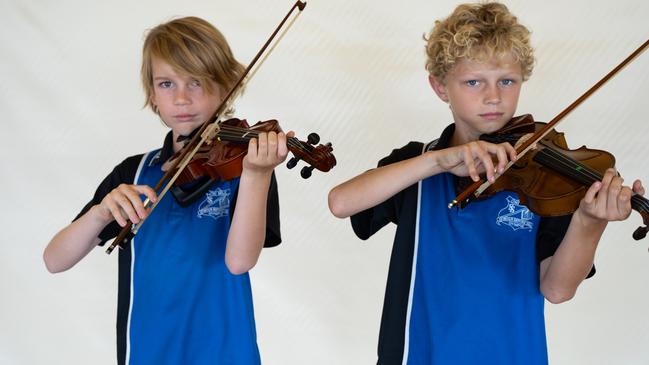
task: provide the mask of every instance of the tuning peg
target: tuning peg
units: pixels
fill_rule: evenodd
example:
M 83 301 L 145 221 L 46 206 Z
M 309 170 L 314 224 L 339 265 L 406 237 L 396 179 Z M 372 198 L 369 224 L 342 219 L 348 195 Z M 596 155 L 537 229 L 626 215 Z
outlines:
M 287 163 L 286 165 L 288 169 L 290 169 L 294 168 L 297 164 L 299 160 L 297 157 L 292 157 Z
M 318 134 L 316 133 L 310 133 L 307 138 L 307 142 L 311 145 L 313 145 L 317 144 L 320 140 L 320 138 Z
M 645 227 L 640 226 L 635 230 L 633 234 L 633 238 L 636 240 L 640 240 L 646 237 L 646 236 L 648 229 L 649 228 Z
M 301 172 L 301 176 L 305 179 L 309 178 L 312 174 L 312 172 L 314 168 L 313 166 L 306 166 L 302 168 Z

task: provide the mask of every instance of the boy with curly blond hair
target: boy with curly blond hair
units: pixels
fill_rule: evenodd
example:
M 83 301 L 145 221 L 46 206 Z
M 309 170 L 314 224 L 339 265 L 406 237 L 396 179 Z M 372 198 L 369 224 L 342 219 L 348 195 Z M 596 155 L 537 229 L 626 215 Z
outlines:
M 397 224 L 389 271 L 379 339 L 378 364 L 548 364 L 544 320 L 544 300 L 557 303 L 571 299 L 582 280 L 594 273 L 593 256 L 608 221 L 627 219 L 631 211 L 630 198 L 633 192 L 644 193 L 639 180 L 629 189 L 611 168 L 601 181 L 592 184 L 573 215 L 549 218 L 537 216 L 520 203 L 516 193 L 505 191 L 474 202 L 461 210 L 447 208 L 447 204 L 461 191 L 462 180 L 478 180 L 481 173 L 494 182 L 495 172 L 502 173 L 507 163 L 517 158 L 515 149 L 507 143 L 495 144 L 479 140 L 480 135 L 496 132 L 514 117 L 522 84 L 531 75 L 534 61 L 529 32 L 504 5 L 498 3 L 460 4 L 448 18 L 437 22 L 427 37 L 427 68 L 430 85 L 437 96 L 450 107 L 453 123 L 446 127 L 439 138 L 427 143 L 411 142 L 380 161 L 377 167 L 335 187 L 329 194 L 329 206 L 335 217 L 351 217 L 352 227 L 359 238 L 366 239 L 390 222 Z

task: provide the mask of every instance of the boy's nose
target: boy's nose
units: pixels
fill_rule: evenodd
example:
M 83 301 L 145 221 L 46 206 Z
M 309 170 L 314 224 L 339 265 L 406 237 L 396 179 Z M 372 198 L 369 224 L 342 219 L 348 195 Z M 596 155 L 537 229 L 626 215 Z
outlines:
M 174 104 L 177 105 L 184 105 L 189 104 L 190 100 L 185 89 L 183 88 L 178 88 L 174 94 Z
M 488 104 L 496 104 L 500 102 L 500 91 L 498 87 L 496 86 L 492 86 L 487 88 L 485 95 L 485 103 Z

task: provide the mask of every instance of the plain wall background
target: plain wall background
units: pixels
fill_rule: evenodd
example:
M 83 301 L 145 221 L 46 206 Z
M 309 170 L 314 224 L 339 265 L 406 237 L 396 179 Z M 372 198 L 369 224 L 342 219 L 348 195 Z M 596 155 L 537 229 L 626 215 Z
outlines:
M 247 64 L 291 5 L 292 1 L 167 1 L 0 0 L 0 137 L 1 194 L 0 267 L 0 364 L 114 364 L 117 255 L 108 256 L 99 248 L 70 271 L 52 277 L 45 269 L 40 255 L 50 238 L 76 215 L 104 176 L 124 157 L 159 147 L 166 130 L 151 111 L 142 109 L 143 95 L 139 81 L 140 53 L 145 30 L 176 16 L 198 15 L 213 23 L 225 34 L 239 60 Z M 302 140 L 310 131 L 333 143 L 338 164 L 329 174 L 316 173 L 307 181 L 299 177 L 299 171 L 278 167 L 284 244 L 264 251 L 252 274 L 259 342 L 264 364 L 374 364 L 384 288 L 394 228 L 389 226 L 365 243 L 354 237 L 348 221 L 335 219 L 327 210 L 326 194 L 335 185 L 375 165 L 378 159 L 411 140 L 430 141 L 451 121 L 450 112 L 428 87 L 422 35 L 430 30 L 434 20 L 449 15 L 458 1 L 310 0 L 304 12 L 237 101 L 237 116 L 253 121 L 277 118 L 285 130 L 294 130 Z M 647 39 L 649 2 L 637 0 L 603 1 L 511 1 L 504 2 L 532 32 L 538 66 L 520 95 L 519 114 L 530 113 L 543 122 L 551 119 Z M 630 234 L 642 221 L 635 211 L 628 221 L 609 224 L 596 257 L 597 275 L 582 285 L 575 299 L 565 304 L 545 306 L 551 364 L 649 364 L 649 262 L 648 239 L 635 244 Z M 647 164 L 649 54 L 644 54 L 564 120 L 558 129 L 565 132 L 571 147 L 587 146 L 612 151 L 623 177 L 649 179 Z

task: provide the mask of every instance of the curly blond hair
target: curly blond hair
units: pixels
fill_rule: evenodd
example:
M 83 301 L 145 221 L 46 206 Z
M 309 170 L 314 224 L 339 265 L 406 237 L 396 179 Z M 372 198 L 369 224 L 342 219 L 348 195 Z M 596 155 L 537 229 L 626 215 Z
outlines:
M 146 98 L 144 107 L 149 106 L 157 114 L 157 109 L 151 102 L 151 98 L 154 92 L 153 81 L 152 58 L 158 58 L 168 63 L 176 71 L 192 77 L 204 85 L 208 93 L 214 93 L 212 85 L 208 80 L 214 81 L 219 87 L 223 88 L 222 92 L 228 92 L 244 72 L 245 67 L 236 60 L 224 36 L 210 23 L 198 17 L 183 17 L 159 25 L 149 31 L 144 42 L 141 70 L 141 79 Z
M 475 4 L 463 4 L 458 6 L 448 18 L 436 21 L 432 31 L 423 38 L 427 41 L 426 50 L 427 55 L 426 68 L 430 75 L 444 83 L 446 76 L 460 59 L 468 59 L 474 61 L 484 61 L 491 57 L 511 54 L 516 61 L 520 63 L 523 75 L 523 80 L 527 80 L 532 72 L 534 64 L 533 50 L 530 44 L 530 31 L 524 26 L 519 23 L 517 18 L 511 13 L 505 5 L 494 2 Z

